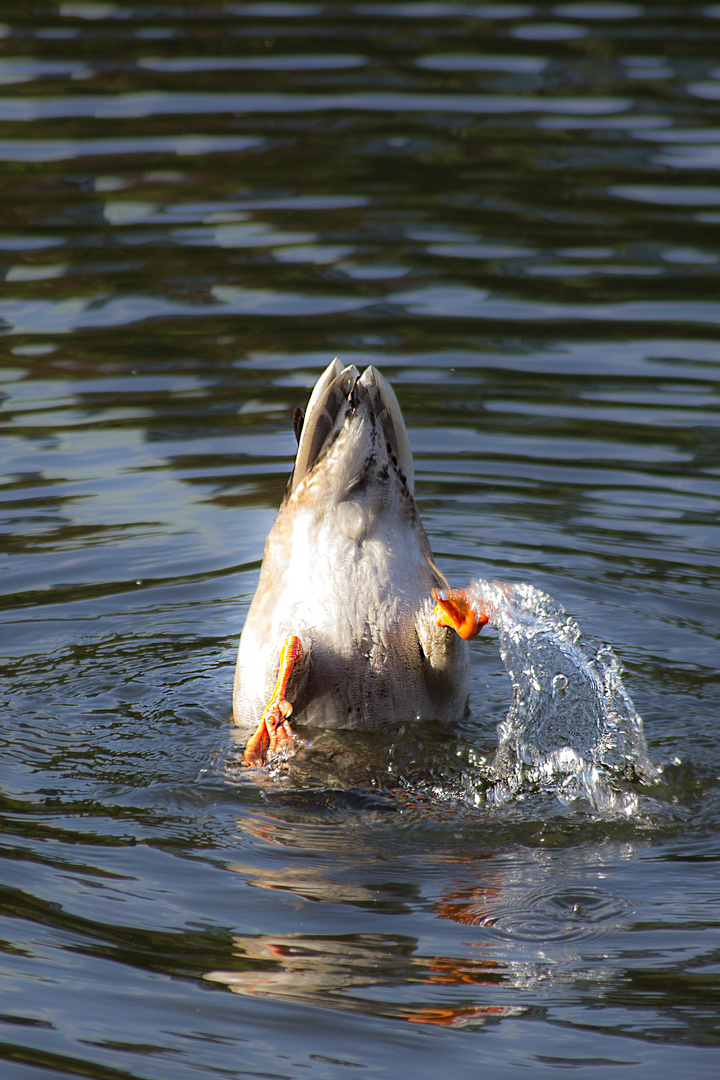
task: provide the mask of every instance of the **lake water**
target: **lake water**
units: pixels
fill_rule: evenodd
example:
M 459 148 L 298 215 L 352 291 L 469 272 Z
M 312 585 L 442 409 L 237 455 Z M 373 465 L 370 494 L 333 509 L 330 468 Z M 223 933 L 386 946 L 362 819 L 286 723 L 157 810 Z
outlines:
M 522 1076 L 717 1077 L 720 1067 L 720 8 L 718 3 L 223 3 L 213 0 L 22 4 L 0 3 L 0 344 L 2 348 L 2 850 L 0 1070 L 3 1079 L 164 1080 Z M 439 564 L 455 586 L 477 577 L 527 582 L 556 598 L 587 633 L 613 645 L 661 775 L 624 815 L 531 787 L 494 806 L 461 796 L 470 775 L 492 757 L 511 694 L 491 627 L 472 644 L 471 714 L 452 731 L 329 741 L 288 779 L 243 772 L 229 720 L 235 648 L 294 454 L 291 414 L 332 356 L 379 367 L 394 385 L 410 431 L 419 506 Z

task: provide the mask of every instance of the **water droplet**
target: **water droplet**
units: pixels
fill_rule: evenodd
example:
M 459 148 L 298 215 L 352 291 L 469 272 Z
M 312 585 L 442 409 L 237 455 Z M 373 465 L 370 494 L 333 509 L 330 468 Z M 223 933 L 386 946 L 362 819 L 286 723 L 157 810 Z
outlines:
M 552 684 L 552 693 L 553 697 L 562 694 L 568 685 L 568 679 L 564 674 L 558 673 L 553 677 Z

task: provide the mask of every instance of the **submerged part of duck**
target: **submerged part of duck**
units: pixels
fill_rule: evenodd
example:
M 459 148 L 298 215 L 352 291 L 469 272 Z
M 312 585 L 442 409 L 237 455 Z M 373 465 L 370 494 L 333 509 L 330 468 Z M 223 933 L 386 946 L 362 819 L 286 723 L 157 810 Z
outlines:
M 371 366 L 361 376 L 354 366 L 344 367 L 335 359 L 315 385 L 300 432 L 296 462 L 287 493 L 266 544 L 258 587 L 245 623 L 238 654 L 233 697 L 234 723 L 256 729 L 246 746 L 245 763 L 258 766 L 294 744 L 289 715 L 300 724 L 323 728 L 371 730 L 419 720 L 454 721 L 462 717 L 468 698 L 467 647 L 449 618 L 437 621 L 431 592 L 448 584 L 435 566 L 413 496 L 413 463 L 405 427 L 395 395 L 383 377 Z M 463 629 L 463 637 L 478 631 L 487 620 L 478 614 L 477 622 Z
M 583 796 L 597 809 L 631 814 L 637 806 L 636 784 L 655 784 L 661 771 L 649 759 L 642 721 L 621 679 L 621 666 L 611 647 L 583 635 L 577 622 L 551 597 L 528 584 L 493 583 L 480 580 L 461 590 L 438 593 L 440 605 L 458 611 L 468 624 L 482 613 L 498 631 L 501 655 L 513 685 L 513 700 L 506 719 L 499 725 L 499 747 L 487 776 L 483 778 L 482 800 L 501 804 L 522 791 L 550 791 L 567 801 Z

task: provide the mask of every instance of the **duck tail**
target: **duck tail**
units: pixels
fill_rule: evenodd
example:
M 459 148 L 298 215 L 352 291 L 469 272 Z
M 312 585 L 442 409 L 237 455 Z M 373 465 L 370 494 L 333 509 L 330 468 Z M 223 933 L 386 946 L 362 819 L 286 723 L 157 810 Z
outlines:
M 295 465 L 289 487 L 290 492 L 294 491 L 305 476 L 313 467 L 333 440 L 344 420 L 346 404 L 360 375 L 353 365 L 344 368 L 336 357 L 319 378 L 309 400 L 299 438 Z
M 386 443 L 389 454 L 397 459 L 397 465 L 404 476 L 410 493 L 414 494 L 414 473 L 413 460 L 406 428 L 396 396 L 390 385 L 377 369 L 369 365 L 358 382 L 356 389 L 358 396 L 365 393 L 368 399 L 371 411 L 376 419 Z
M 294 425 L 299 440 L 294 470 L 289 483 L 289 492 L 293 493 L 333 442 L 344 422 L 348 406 L 356 408 L 364 399 L 386 445 L 387 451 L 403 475 L 410 493 L 414 492 L 414 472 L 412 455 L 404 421 L 394 390 L 376 368 L 368 366 L 361 378 L 354 364 L 343 368 L 339 360 L 335 358 L 318 380 L 310 397 L 304 419 L 296 418 Z

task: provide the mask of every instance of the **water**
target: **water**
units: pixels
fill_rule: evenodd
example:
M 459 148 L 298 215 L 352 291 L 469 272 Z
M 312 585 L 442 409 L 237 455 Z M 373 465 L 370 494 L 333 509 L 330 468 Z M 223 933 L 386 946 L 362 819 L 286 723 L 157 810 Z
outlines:
M 106 1080 L 266 1076 L 514 1075 L 571 1068 L 582 1077 L 718 1075 L 720 784 L 718 611 L 720 478 L 718 297 L 720 10 L 715 4 L 221 4 L 196 2 L 155 5 L 68 3 L 0 6 L 0 235 L 2 346 L 1 643 L 3 691 L 0 1073 L 11 1080 L 82 1076 Z M 416 461 L 416 495 L 438 562 L 454 586 L 475 579 L 526 582 L 571 612 L 586 640 L 607 642 L 624 667 L 622 682 L 642 720 L 654 776 L 599 772 L 620 809 L 582 789 L 535 776 L 532 743 L 485 796 L 513 693 L 498 653 L 502 630 L 489 628 L 472 644 L 471 714 L 455 728 L 316 741 L 284 776 L 249 777 L 228 723 L 235 647 L 295 449 L 290 416 L 332 356 L 382 369 L 399 395 Z M 593 764 L 592 723 L 576 747 Z M 519 746 L 511 715 L 504 746 Z
M 614 811 L 629 815 L 637 814 L 640 805 L 628 781 L 652 786 L 661 770 L 650 761 L 642 721 L 622 681 L 620 663 L 609 645 L 584 638 L 579 626 L 554 599 L 527 584 L 493 583 L 481 580 L 472 583 L 468 590 L 472 605 L 499 629 L 501 654 L 512 683 L 514 697 L 506 719 L 499 725 L 500 743 L 489 773 L 490 785 L 484 797 L 492 802 L 502 802 L 528 790 L 545 789 L 563 800 L 586 799 L 595 810 Z

